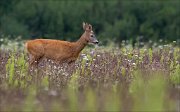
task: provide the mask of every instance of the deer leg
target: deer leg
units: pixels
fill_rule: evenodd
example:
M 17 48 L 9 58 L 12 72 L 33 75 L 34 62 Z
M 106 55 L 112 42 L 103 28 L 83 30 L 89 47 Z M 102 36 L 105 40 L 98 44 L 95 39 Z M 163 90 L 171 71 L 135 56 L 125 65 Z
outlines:
M 35 57 L 32 55 L 30 55 L 29 59 L 30 57 L 29 61 L 29 65 L 32 66 L 33 65 L 35 61 Z
M 38 67 L 38 65 L 40 61 L 42 58 L 42 57 L 35 56 L 31 56 L 30 64 L 31 68 L 33 66 Z
M 68 64 L 71 65 L 75 64 L 75 63 L 74 59 L 73 61 L 69 61 Z
M 74 71 L 75 73 L 75 67 L 76 69 L 75 65 L 75 61 L 71 61 L 69 62 L 68 63 L 68 72 L 69 74 L 73 74 Z
M 42 59 L 42 57 L 36 57 L 35 61 L 35 65 L 37 68 L 39 63 Z
M 71 69 L 72 67 L 72 71 L 73 70 L 75 66 L 73 65 L 75 65 L 75 61 L 74 60 L 70 60 L 72 61 L 68 62 L 68 65 Z

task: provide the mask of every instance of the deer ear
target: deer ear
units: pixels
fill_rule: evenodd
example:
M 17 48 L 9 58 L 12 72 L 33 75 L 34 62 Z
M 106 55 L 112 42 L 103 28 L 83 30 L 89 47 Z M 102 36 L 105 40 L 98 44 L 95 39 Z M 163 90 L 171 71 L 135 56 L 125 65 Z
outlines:
M 88 25 L 89 27 L 90 32 L 92 29 L 92 25 L 91 24 Z
M 83 29 L 86 30 L 86 23 L 85 22 L 81 23 L 83 24 Z

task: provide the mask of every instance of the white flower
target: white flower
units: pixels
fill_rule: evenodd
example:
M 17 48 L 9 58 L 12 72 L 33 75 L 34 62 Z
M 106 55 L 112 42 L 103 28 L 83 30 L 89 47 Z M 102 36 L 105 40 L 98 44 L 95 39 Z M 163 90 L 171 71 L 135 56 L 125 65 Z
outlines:
M 1 42 L 5 40 L 3 39 L 2 37 L 0 40 Z
M 86 54 L 81 54 L 81 56 L 86 56 Z
M 133 63 L 131 64 L 135 66 L 136 64 L 137 63 Z
M 161 49 L 164 47 L 162 46 L 157 46 Z
M 138 55 L 135 55 L 135 57 L 138 57 Z
M 90 54 L 94 54 L 94 53 L 93 49 L 90 53 Z
M 83 56 L 83 60 L 87 60 L 88 61 L 89 60 L 87 56 Z

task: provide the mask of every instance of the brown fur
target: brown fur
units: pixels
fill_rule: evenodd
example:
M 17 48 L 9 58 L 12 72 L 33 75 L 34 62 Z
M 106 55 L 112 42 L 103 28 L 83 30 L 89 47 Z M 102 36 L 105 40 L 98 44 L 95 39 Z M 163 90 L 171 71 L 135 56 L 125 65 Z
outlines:
M 44 58 L 51 59 L 57 61 L 61 63 L 70 63 L 75 62 L 79 55 L 79 54 L 84 48 L 88 43 L 89 42 L 91 42 L 90 37 L 91 32 L 92 34 L 92 26 L 88 24 L 83 23 L 83 27 L 85 31 L 82 35 L 78 41 L 74 42 L 63 41 L 59 40 L 43 39 L 39 39 L 31 40 L 27 41 L 25 46 L 32 59 L 30 61 L 30 65 L 37 64 L 38 64 L 41 59 Z

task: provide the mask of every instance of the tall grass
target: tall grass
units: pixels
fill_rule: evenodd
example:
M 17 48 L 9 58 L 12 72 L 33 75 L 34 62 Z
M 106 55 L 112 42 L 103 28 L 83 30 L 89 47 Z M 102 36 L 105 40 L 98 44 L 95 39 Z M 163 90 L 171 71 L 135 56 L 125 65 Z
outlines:
M 28 57 L 24 51 L 10 50 L 0 50 L 0 57 L 1 61 L 0 72 L 0 111 L 74 111 L 179 111 L 177 106 L 179 101 L 180 67 L 179 68 L 180 58 L 179 54 L 180 52 L 179 47 L 168 45 L 170 46 L 163 46 L 155 48 L 138 48 L 140 49 L 125 46 L 121 48 L 107 48 L 100 47 L 95 50 L 85 49 L 82 53 L 79 58 L 73 66 L 70 66 L 66 64 L 57 64 L 50 60 L 44 60 L 39 64 L 38 68 L 32 68 L 28 67 Z

